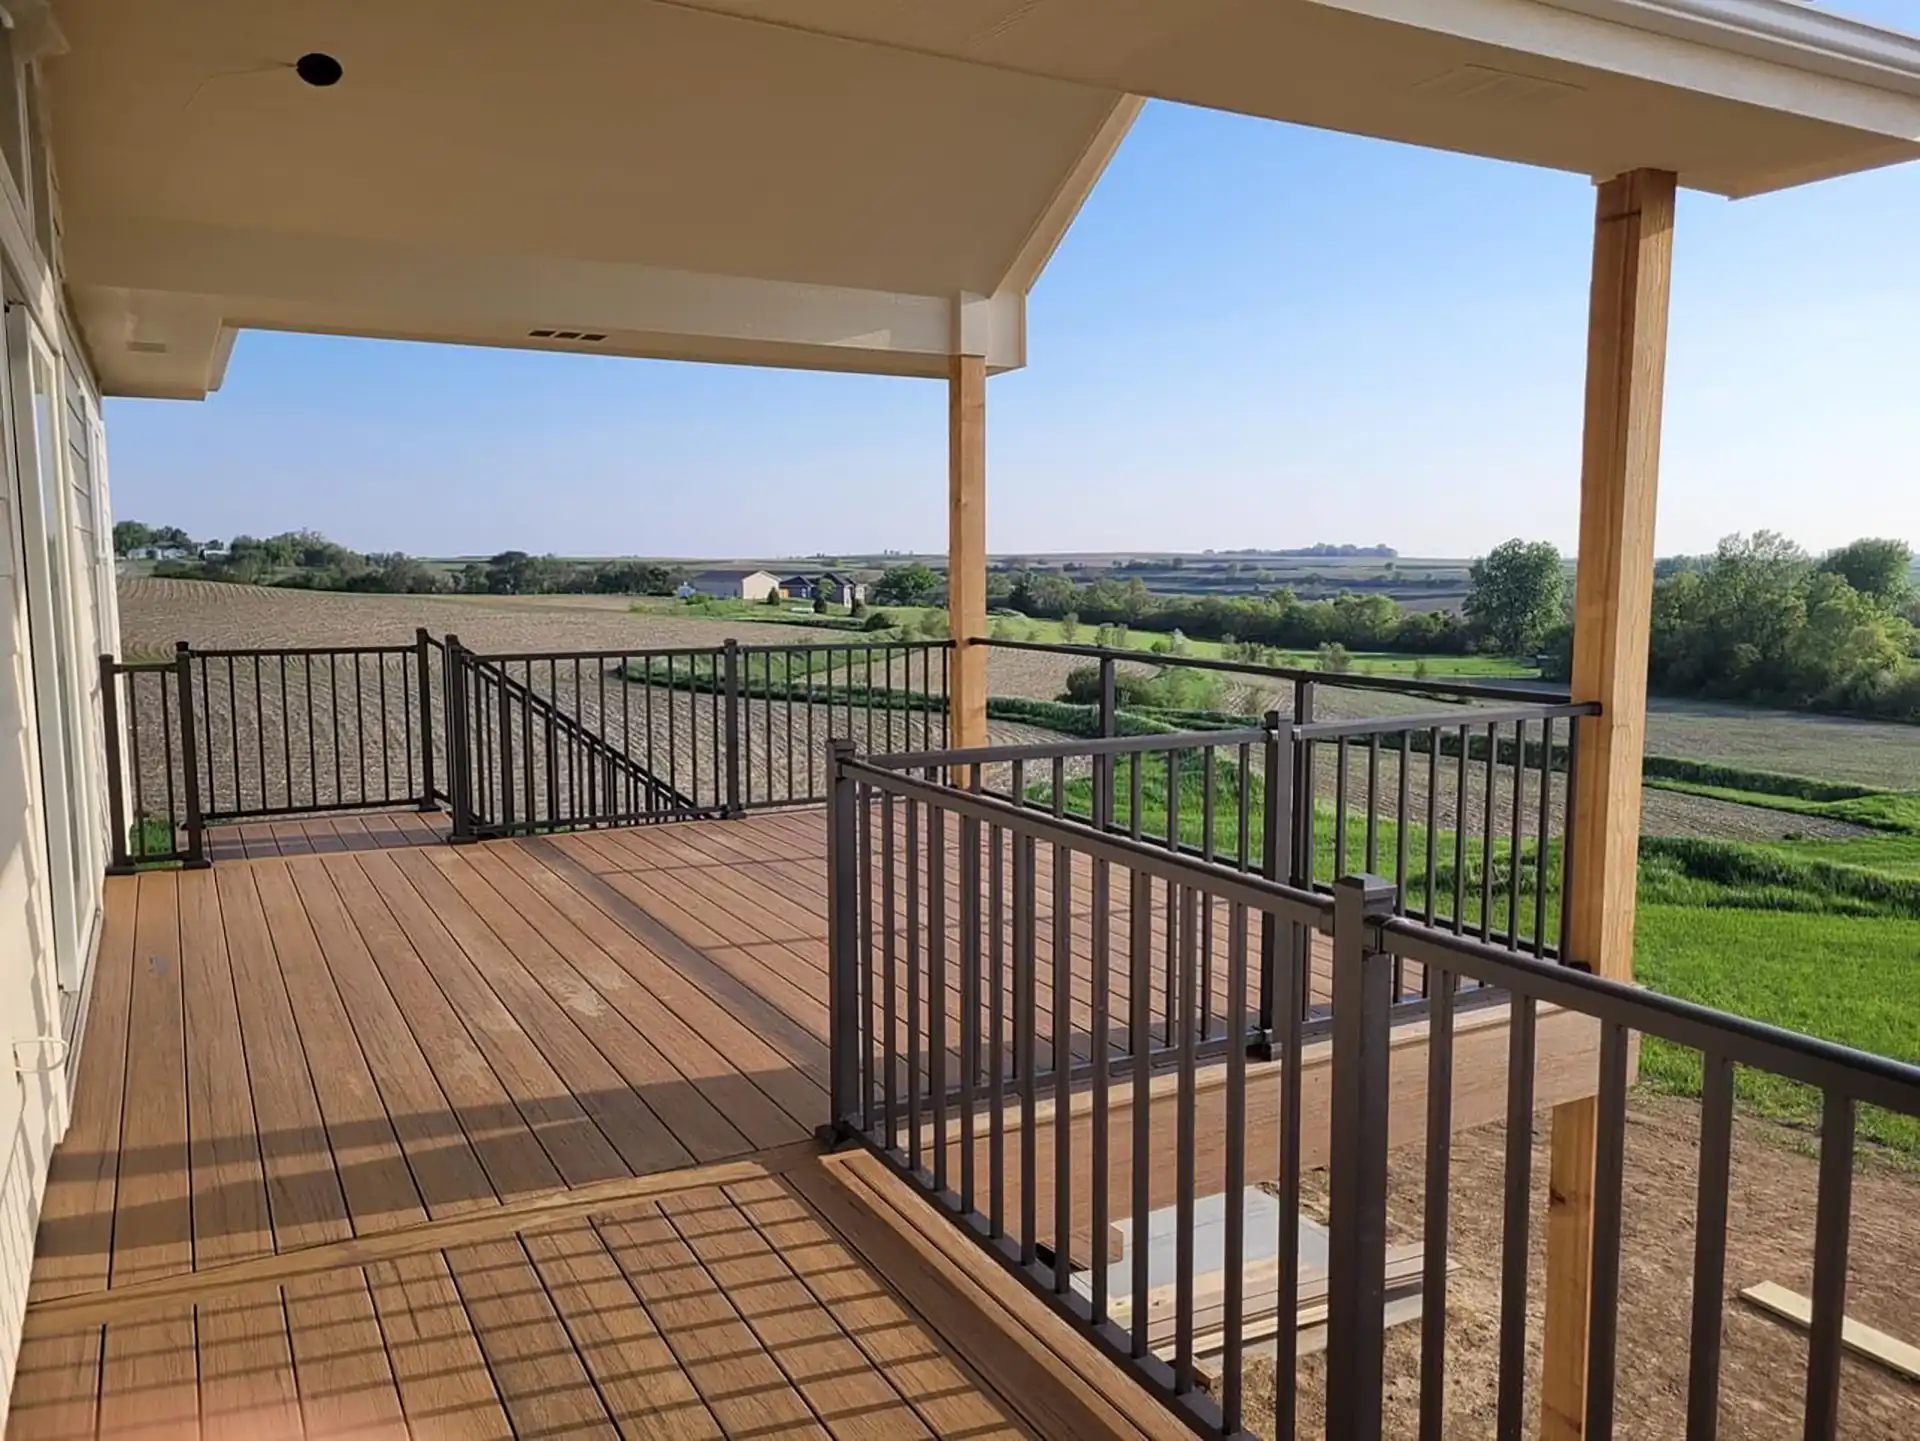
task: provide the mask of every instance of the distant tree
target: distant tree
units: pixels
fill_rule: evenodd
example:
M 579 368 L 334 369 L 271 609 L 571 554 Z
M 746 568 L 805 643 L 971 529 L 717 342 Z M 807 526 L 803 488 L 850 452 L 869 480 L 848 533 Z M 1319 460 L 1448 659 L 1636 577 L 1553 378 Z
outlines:
M 814 598 L 812 609 L 815 614 L 824 615 L 829 613 L 830 607 L 825 595 L 817 592 Z
M 874 588 L 875 599 L 881 602 L 908 605 L 928 605 L 935 602 L 943 588 L 940 576 L 923 563 L 915 562 L 906 565 L 893 567 L 885 571 Z
M 1068 645 L 1077 643 L 1080 631 L 1080 618 L 1076 612 L 1068 611 L 1061 618 L 1060 622 L 1062 638 Z
M 1565 571 L 1561 556 L 1551 543 L 1512 539 L 1496 547 L 1485 557 L 1474 562 L 1470 572 L 1470 587 L 1464 608 L 1469 621 L 1491 649 L 1508 656 L 1533 654 L 1551 627 L 1560 619 L 1565 588 Z
M 124 557 L 136 550 L 142 549 L 152 544 L 152 528 L 142 523 L 130 520 L 115 522 L 113 529 L 113 540 L 114 554 Z
M 1914 558 L 1912 548 L 1903 541 L 1881 538 L 1863 538 L 1827 554 L 1818 564 L 1821 571 L 1843 577 L 1855 591 L 1887 604 L 1898 605 L 1905 601 L 1911 588 L 1910 575 Z
M 1337 642 L 1325 642 L 1318 647 L 1318 669 L 1337 674 L 1349 672 L 1352 663 L 1350 654 L 1344 646 Z

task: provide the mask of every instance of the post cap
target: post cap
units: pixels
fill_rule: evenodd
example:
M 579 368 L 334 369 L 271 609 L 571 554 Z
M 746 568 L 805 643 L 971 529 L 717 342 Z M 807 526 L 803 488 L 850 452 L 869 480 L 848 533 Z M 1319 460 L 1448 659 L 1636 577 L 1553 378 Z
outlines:
M 1337 898 L 1343 895 L 1357 897 L 1362 910 L 1368 917 L 1392 913 L 1397 894 L 1397 888 L 1394 883 L 1378 876 L 1362 873 L 1344 876 L 1334 881 L 1334 890 Z

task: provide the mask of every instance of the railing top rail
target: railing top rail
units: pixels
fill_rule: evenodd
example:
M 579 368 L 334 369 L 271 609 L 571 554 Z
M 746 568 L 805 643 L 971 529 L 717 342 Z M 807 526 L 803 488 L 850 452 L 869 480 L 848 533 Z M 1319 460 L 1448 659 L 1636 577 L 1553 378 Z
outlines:
M 1468 729 L 1527 721 L 1598 715 L 1603 710 L 1598 702 L 1554 702 L 1548 704 L 1429 713 L 1404 716 L 1310 723 L 1293 727 L 1295 735 L 1301 740 L 1320 740 L 1428 729 Z
M 202 659 L 298 657 L 305 656 L 414 655 L 417 642 L 365 645 L 266 647 L 201 647 L 182 642 L 179 646 L 179 653 Z
M 146 673 L 163 671 L 170 672 L 177 668 L 177 657 L 164 660 L 150 660 L 128 661 L 109 656 L 103 656 L 116 674 Z
M 720 657 L 727 652 L 726 640 L 706 645 L 692 646 L 648 646 L 588 650 L 486 652 L 462 646 L 462 651 L 476 660 L 496 664 L 505 662 L 642 661 L 659 658 Z M 737 654 L 796 654 L 850 651 L 911 650 L 937 651 L 952 648 L 951 640 L 852 639 L 838 642 L 767 643 L 735 644 Z
M 865 764 L 878 769 L 898 771 L 1054 759 L 1203 749 L 1208 747 L 1264 744 L 1272 733 L 1262 727 L 1224 730 L 1206 730 L 1137 736 L 1070 739 L 1058 742 L 990 746 L 927 752 L 903 752 L 861 758 Z
M 887 638 L 876 633 L 849 632 L 849 640 L 827 642 L 813 641 L 791 644 L 772 642 L 740 643 L 735 647 L 740 654 L 827 652 L 849 650 L 915 650 L 936 651 L 953 649 L 953 642 L 950 638 L 932 639 Z
M 613 648 L 609 649 L 493 652 L 476 650 L 459 643 L 454 636 L 455 642 L 466 657 L 476 661 L 497 665 L 505 663 L 532 662 L 643 661 L 651 658 L 717 656 L 724 654 L 724 645 L 720 643 L 698 646 Z
M 1335 687 L 1477 701 L 1564 703 L 1569 697 L 1563 692 L 1512 686 L 1495 686 L 1472 682 L 1441 681 L 1358 674 L 1297 667 L 1273 666 L 1251 662 L 1225 661 L 1086 645 L 987 638 L 979 643 L 1000 648 L 1079 656 L 1094 660 L 1108 659 L 1151 666 L 1172 666 L 1293 681 L 1304 680 Z
M 1381 922 L 1381 949 L 1392 954 L 1663 1039 L 1907 1115 L 1920 1117 L 1920 1067 L 1595 975 L 1564 965 L 1548 963 L 1467 937 L 1440 931 L 1408 918 Z
M 1177 850 L 1096 831 L 1086 825 L 975 792 L 918 779 L 897 770 L 882 769 L 853 757 L 838 761 L 845 772 L 883 792 L 920 802 L 949 814 L 979 820 L 1179 885 L 1190 886 L 1223 900 L 1273 914 L 1279 919 L 1323 930 L 1332 925 L 1333 899 L 1184 855 Z

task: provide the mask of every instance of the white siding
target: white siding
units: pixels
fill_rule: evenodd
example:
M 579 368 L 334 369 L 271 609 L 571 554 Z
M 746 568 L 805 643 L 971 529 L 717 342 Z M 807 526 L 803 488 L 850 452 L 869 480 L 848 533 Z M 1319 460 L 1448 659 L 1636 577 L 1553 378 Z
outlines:
M 54 281 L 58 226 L 41 114 L 27 125 L 24 102 L 38 92 L 16 72 L 9 31 L 0 31 L 0 260 L 11 319 L 0 414 L 0 1426 L 10 1392 L 49 1157 L 65 1126 L 72 1056 L 62 1061 L 63 1018 L 81 1015 L 97 933 L 106 847 L 104 749 L 96 655 L 117 648 L 118 632 L 99 407 L 84 358 L 67 335 Z M 46 345 L 43 403 L 35 410 L 23 340 L 37 334 Z M 56 719 L 42 709 L 47 695 L 63 690 L 72 708 L 71 744 L 62 748 Z M 77 872 L 57 923 L 55 860 Z M 59 557 L 68 575 L 65 599 L 55 603 L 47 579 Z M 43 439 L 53 468 L 43 485 L 34 445 Z M 49 819 L 68 843 L 59 857 L 49 849 Z M 44 785 L 43 754 L 62 777 L 59 785 Z M 26 544 L 49 516 L 48 547 Z M 61 950 L 66 951 L 68 993 L 59 992 Z

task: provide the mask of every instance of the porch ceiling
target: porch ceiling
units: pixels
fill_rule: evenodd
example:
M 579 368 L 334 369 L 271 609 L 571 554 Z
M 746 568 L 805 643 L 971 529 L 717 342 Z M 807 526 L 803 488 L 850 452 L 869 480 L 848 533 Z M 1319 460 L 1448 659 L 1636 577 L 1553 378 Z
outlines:
M 198 396 L 218 383 L 229 336 L 246 325 L 913 374 L 942 373 L 949 350 L 984 352 L 996 370 L 1024 363 L 1024 296 L 1129 123 L 1142 95 L 1607 177 L 1639 166 L 1675 170 L 1692 187 L 1740 196 L 1920 156 L 1920 42 L 1784 0 L 712 0 L 146 0 L 59 0 L 55 12 L 69 47 L 51 66 L 70 293 L 105 387 L 117 393 Z M 310 49 L 337 54 L 347 75 L 332 89 L 308 88 L 286 67 Z
M 55 11 L 69 48 L 50 63 L 69 288 L 109 390 L 196 396 L 218 380 L 222 333 L 243 324 L 525 345 L 543 328 L 603 335 L 573 346 L 617 352 L 943 374 L 957 295 L 1004 296 L 988 355 L 999 366 L 1020 363 L 1019 301 L 1134 110 L 1120 93 L 637 0 L 351 0 L 327 5 L 290 0 L 68 0 Z M 301 83 L 289 63 L 310 50 L 338 56 L 345 79 L 326 90 Z

